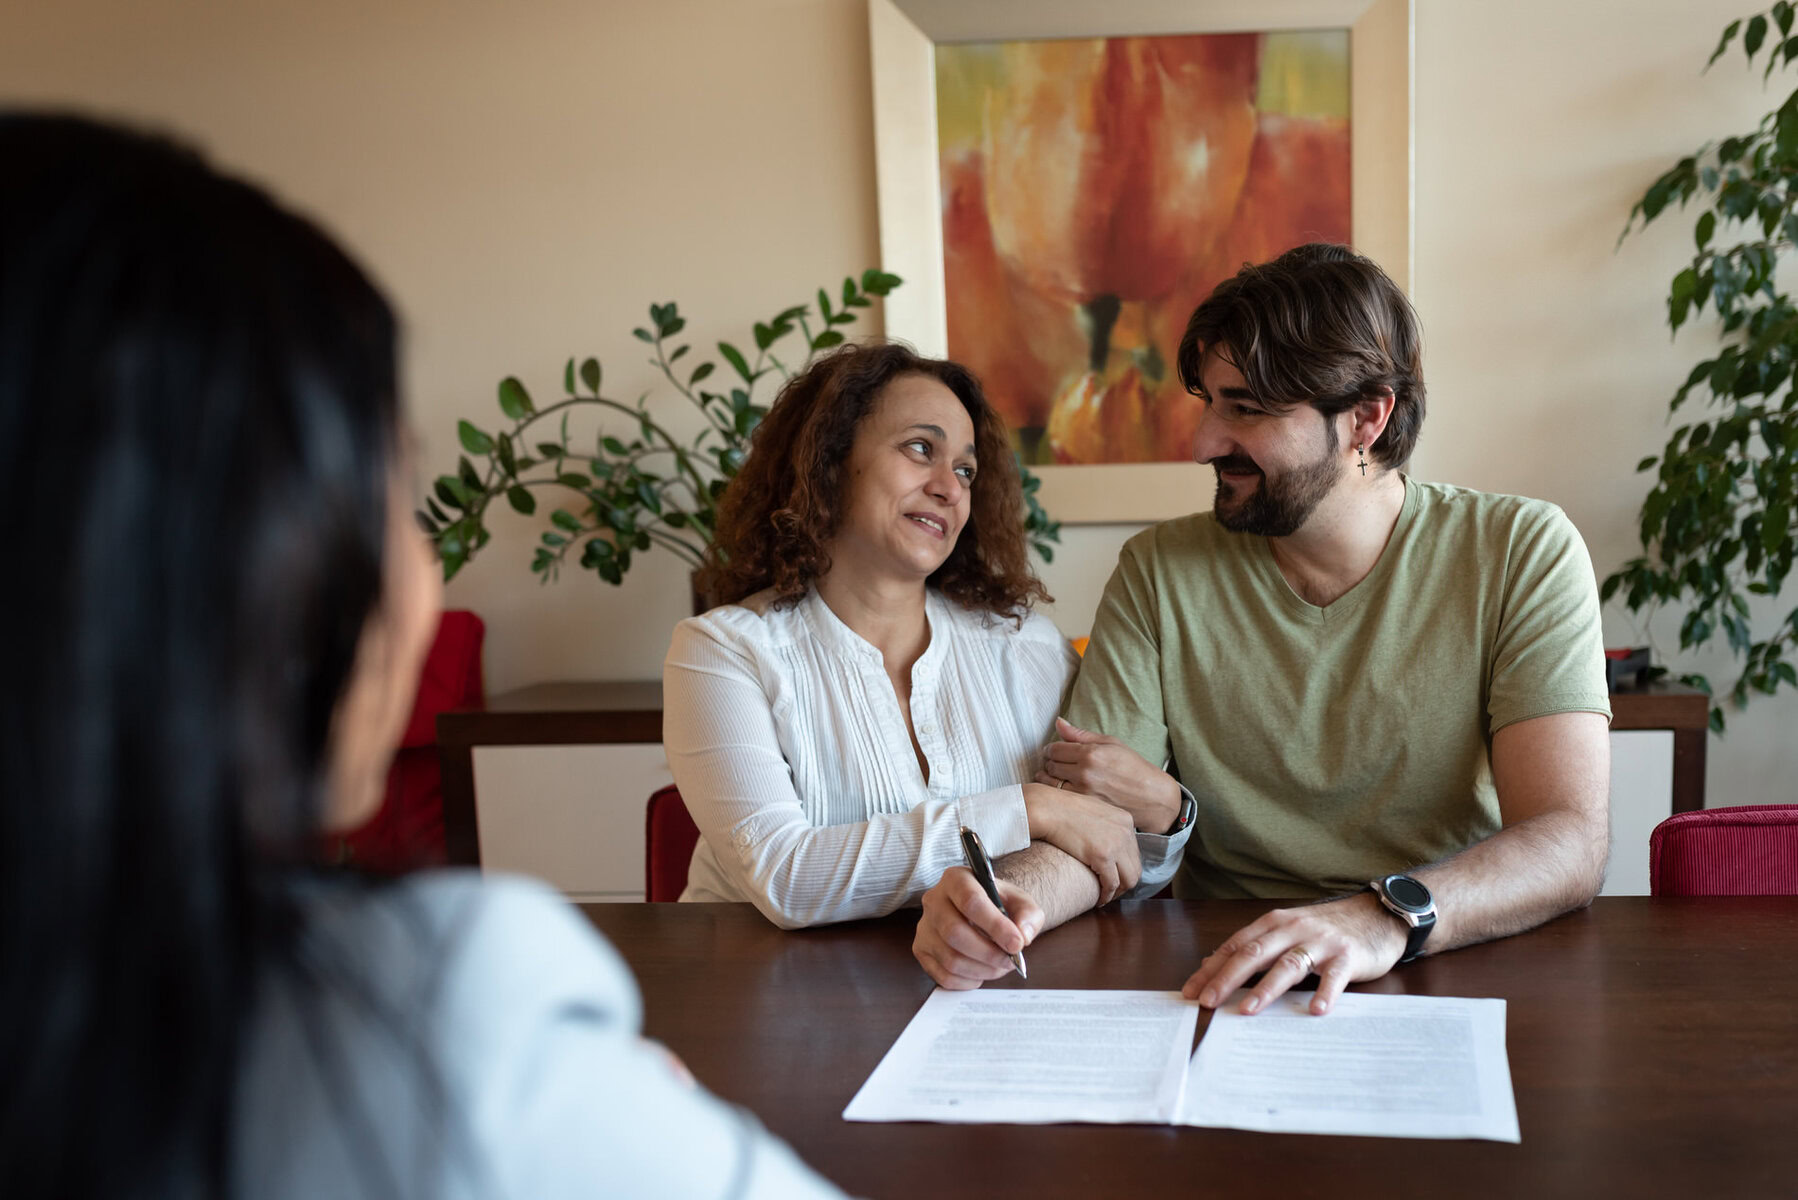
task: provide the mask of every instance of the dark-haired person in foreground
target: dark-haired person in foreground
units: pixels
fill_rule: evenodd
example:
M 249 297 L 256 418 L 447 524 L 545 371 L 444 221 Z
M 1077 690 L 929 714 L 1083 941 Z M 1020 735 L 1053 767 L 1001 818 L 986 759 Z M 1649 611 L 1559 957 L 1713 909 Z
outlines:
M 1103 797 L 1110 780 L 1170 759 L 1197 800 L 1195 828 L 1174 886 L 1183 897 L 1294 899 L 1232 935 L 1186 980 L 1185 994 L 1213 1007 L 1262 971 L 1243 1008 L 1253 1012 L 1315 972 L 1313 1012 L 1324 1013 L 1348 982 L 1377 978 L 1408 958 L 1520 932 L 1593 899 L 1608 857 L 1608 706 L 1595 579 L 1581 539 L 1559 508 L 1544 502 L 1419 482 L 1403 474 L 1425 414 L 1419 331 L 1408 300 L 1375 264 L 1339 246 L 1307 245 L 1225 280 L 1193 314 L 1178 352 L 1182 381 L 1205 402 L 1194 457 L 1218 470 L 1214 510 L 1160 524 L 1130 539 L 1106 589 L 1068 716 L 1109 738 L 1054 748 L 1045 769 L 1072 789 Z M 919 959 L 946 986 L 972 986 L 1000 974 L 1006 960 L 983 933 L 1005 925 L 964 872 L 950 872 L 926 901 Z M 1091 882 L 1028 849 L 999 873 L 1025 879 L 1051 925 L 1091 906 Z M 941 942 L 976 966 L 954 979 L 939 973 Z
M 1040 853 L 1088 876 L 1097 903 L 1136 886 L 1156 888 L 1172 874 L 1184 836 L 1165 827 L 1137 835 L 1128 814 L 1102 800 L 1034 779 L 1077 660 L 1064 637 L 1030 605 L 1048 597 L 1028 565 L 1019 477 L 1003 425 L 971 374 L 954 363 L 922 358 L 900 344 L 848 346 L 816 361 L 786 385 L 755 432 L 750 453 L 724 496 L 703 588 L 719 607 L 677 626 L 665 665 L 665 742 L 674 778 L 701 832 L 683 900 L 752 901 L 771 921 L 788 928 L 881 915 L 913 902 L 962 856 L 957 829 L 972 827 L 994 857 L 1043 842 Z M 1015 952 L 1033 936 L 1042 916 L 1022 893 L 1001 936 Z M 1178 784 L 1157 770 L 1155 779 L 1178 794 Z
M 576 914 L 543 887 L 446 871 L 383 883 L 311 864 L 323 829 L 355 826 L 376 808 L 437 619 L 441 582 L 407 499 L 393 313 L 363 272 L 312 225 L 169 143 L 73 118 L 0 114 L 0 490 L 18 569 L 0 593 L 7 648 L 0 716 L 0 1188 L 8 1197 L 786 1197 L 839 1195 L 752 1120 L 686 1082 L 665 1053 L 639 1039 L 639 999 L 625 966 Z

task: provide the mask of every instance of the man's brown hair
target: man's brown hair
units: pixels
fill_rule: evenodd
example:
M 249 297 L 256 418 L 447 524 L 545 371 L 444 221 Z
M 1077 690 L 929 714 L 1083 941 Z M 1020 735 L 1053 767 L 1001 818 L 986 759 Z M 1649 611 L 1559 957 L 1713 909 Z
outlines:
M 896 378 L 915 374 L 937 379 L 958 398 L 974 425 L 977 469 L 972 486 L 969 518 L 947 560 L 927 582 L 963 607 L 1017 619 L 1035 602 L 1051 599 L 1029 566 L 1020 477 L 1002 418 L 990 407 L 974 374 L 954 362 L 924 358 L 900 344 L 848 345 L 820 359 L 786 383 L 755 432 L 748 455 L 719 502 L 717 527 L 700 580 L 701 591 L 712 604 L 733 603 L 771 586 L 779 603 L 795 602 L 832 566 L 826 544 L 837 531 L 848 501 L 845 470 L 859 426 L 872 411 L 881 391 Z
M 1177 362 L 1182 384 L 1196 394 L 1205 355 L 1216 352 L 1240 370 L 1257 401 L 1276 410 L 1307 403 L 1329 418 L 1389 387 L 1396 401 L 1384 432 L 1369 452 L 1377 462 L 1389 468 L 1402 468 L 1411 457 L 1425 414 L 1425 391 L 1421 367 L 1421 338 L 1416 314 L 1402 291 L 1374 262 L 1342 245 L 1314 243 L 1295 247 L 1267 263 L 1247 265 L 1221 284 L 1193 312 L 1179 346 Z

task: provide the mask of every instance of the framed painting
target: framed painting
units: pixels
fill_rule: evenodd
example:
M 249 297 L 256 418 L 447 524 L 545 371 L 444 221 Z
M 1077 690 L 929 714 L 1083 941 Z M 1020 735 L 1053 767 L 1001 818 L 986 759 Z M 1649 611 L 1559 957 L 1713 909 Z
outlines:
M 1194 305 L 1244 261 L 1261 261 L 1305 240 L 1349 241 L 1408 287 L 1411 256 L 1411 0 L 1221 0 L 1201 7 L 1172 0 L 1121 0 L 1103 11 L 1068 0 L 869 0 L 882 262 L 908 283 L 887 300 L 887 334 L 973 367 L 1011 428 L 1019 454 L 1043 480 L 1042 502 L 1055 518 L 1072 523 L 1147 522 L 1206 508 L 1215 485 L 1209 470 L 1189 460 L 1197 404 L 1179 384 L 1172 354 Z

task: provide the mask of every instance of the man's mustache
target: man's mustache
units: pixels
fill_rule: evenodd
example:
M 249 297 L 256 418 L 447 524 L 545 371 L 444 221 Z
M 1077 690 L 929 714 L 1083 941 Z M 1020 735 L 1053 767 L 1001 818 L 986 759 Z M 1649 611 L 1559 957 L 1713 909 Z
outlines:
M 1261 469 L 1251 460 L 1244 456 L 1221 456 L 1206 461 L 1206 465 L 1212 466 L 1216 471 L 1247 472 L 1262 474 Z

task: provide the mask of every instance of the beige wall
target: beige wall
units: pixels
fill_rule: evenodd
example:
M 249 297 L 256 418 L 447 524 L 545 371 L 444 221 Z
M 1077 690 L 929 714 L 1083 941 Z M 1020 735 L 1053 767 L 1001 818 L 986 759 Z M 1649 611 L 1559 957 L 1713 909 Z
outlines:
M 504 7 L 468 2 L 220 4 L 68 1 L 13 7 L 0 40 L 0 98 L 60 101 L 170 124 L 314 213 L 352 244 L 385 282 L 407 317 L 409 389 L 431 470 L 453 459 L 455 418 L 489 419 L 496 379 L 515 372 L 542 394 L 555 389 L 567 354 L 599 354 L 614 394 L 631 398 L 654 383 L 629 332 L 651 300 L 679 299 L 702 346 L 874 259 L 877 251 L 865 7 L 862 0 L 543 1 Z M 1425 323 L 1432 410 L 1415 466 L 1421 476 L 1547 497 L 1563 504 L 1586 535 L 1601 572 L 1625 558 L 1644 484 L 1632 465 L 1661 443 L 1664 401 L 1697 352 L 1686 336 L 1669 345 L 1659 297 L 1688 243 L 1677 221 L 1612 253 L 1624 212 L 1661 166 L 1707 137 L 1744 127 L 1775 100 L 1733 65 L 1697 72 L 1737 0 L 1417 1 L 1415 294 Z M 542 590 L 528 574 L 528 523 L 501 519 L 496 543 L 450 587 L 450 599 L 487 617 L 489 684 L 500 689 L 548 677 L 651 677 L 686 602 L 684 569 L 666 556 L 645 559 L 620 590 L 577 575 Z M 1790 697 L 1752 709 L 1713 750 L 1712 797 L 1736 803 L 1790 798 L 1798 751 L 1789 735 L 1798 704 Z M 1084 633 L 1126 526 L 1071 528 L 1048 578 L 1064 630 Z M 1628 621 L 1611 616 L 1612 641 L 1632 636 Z

